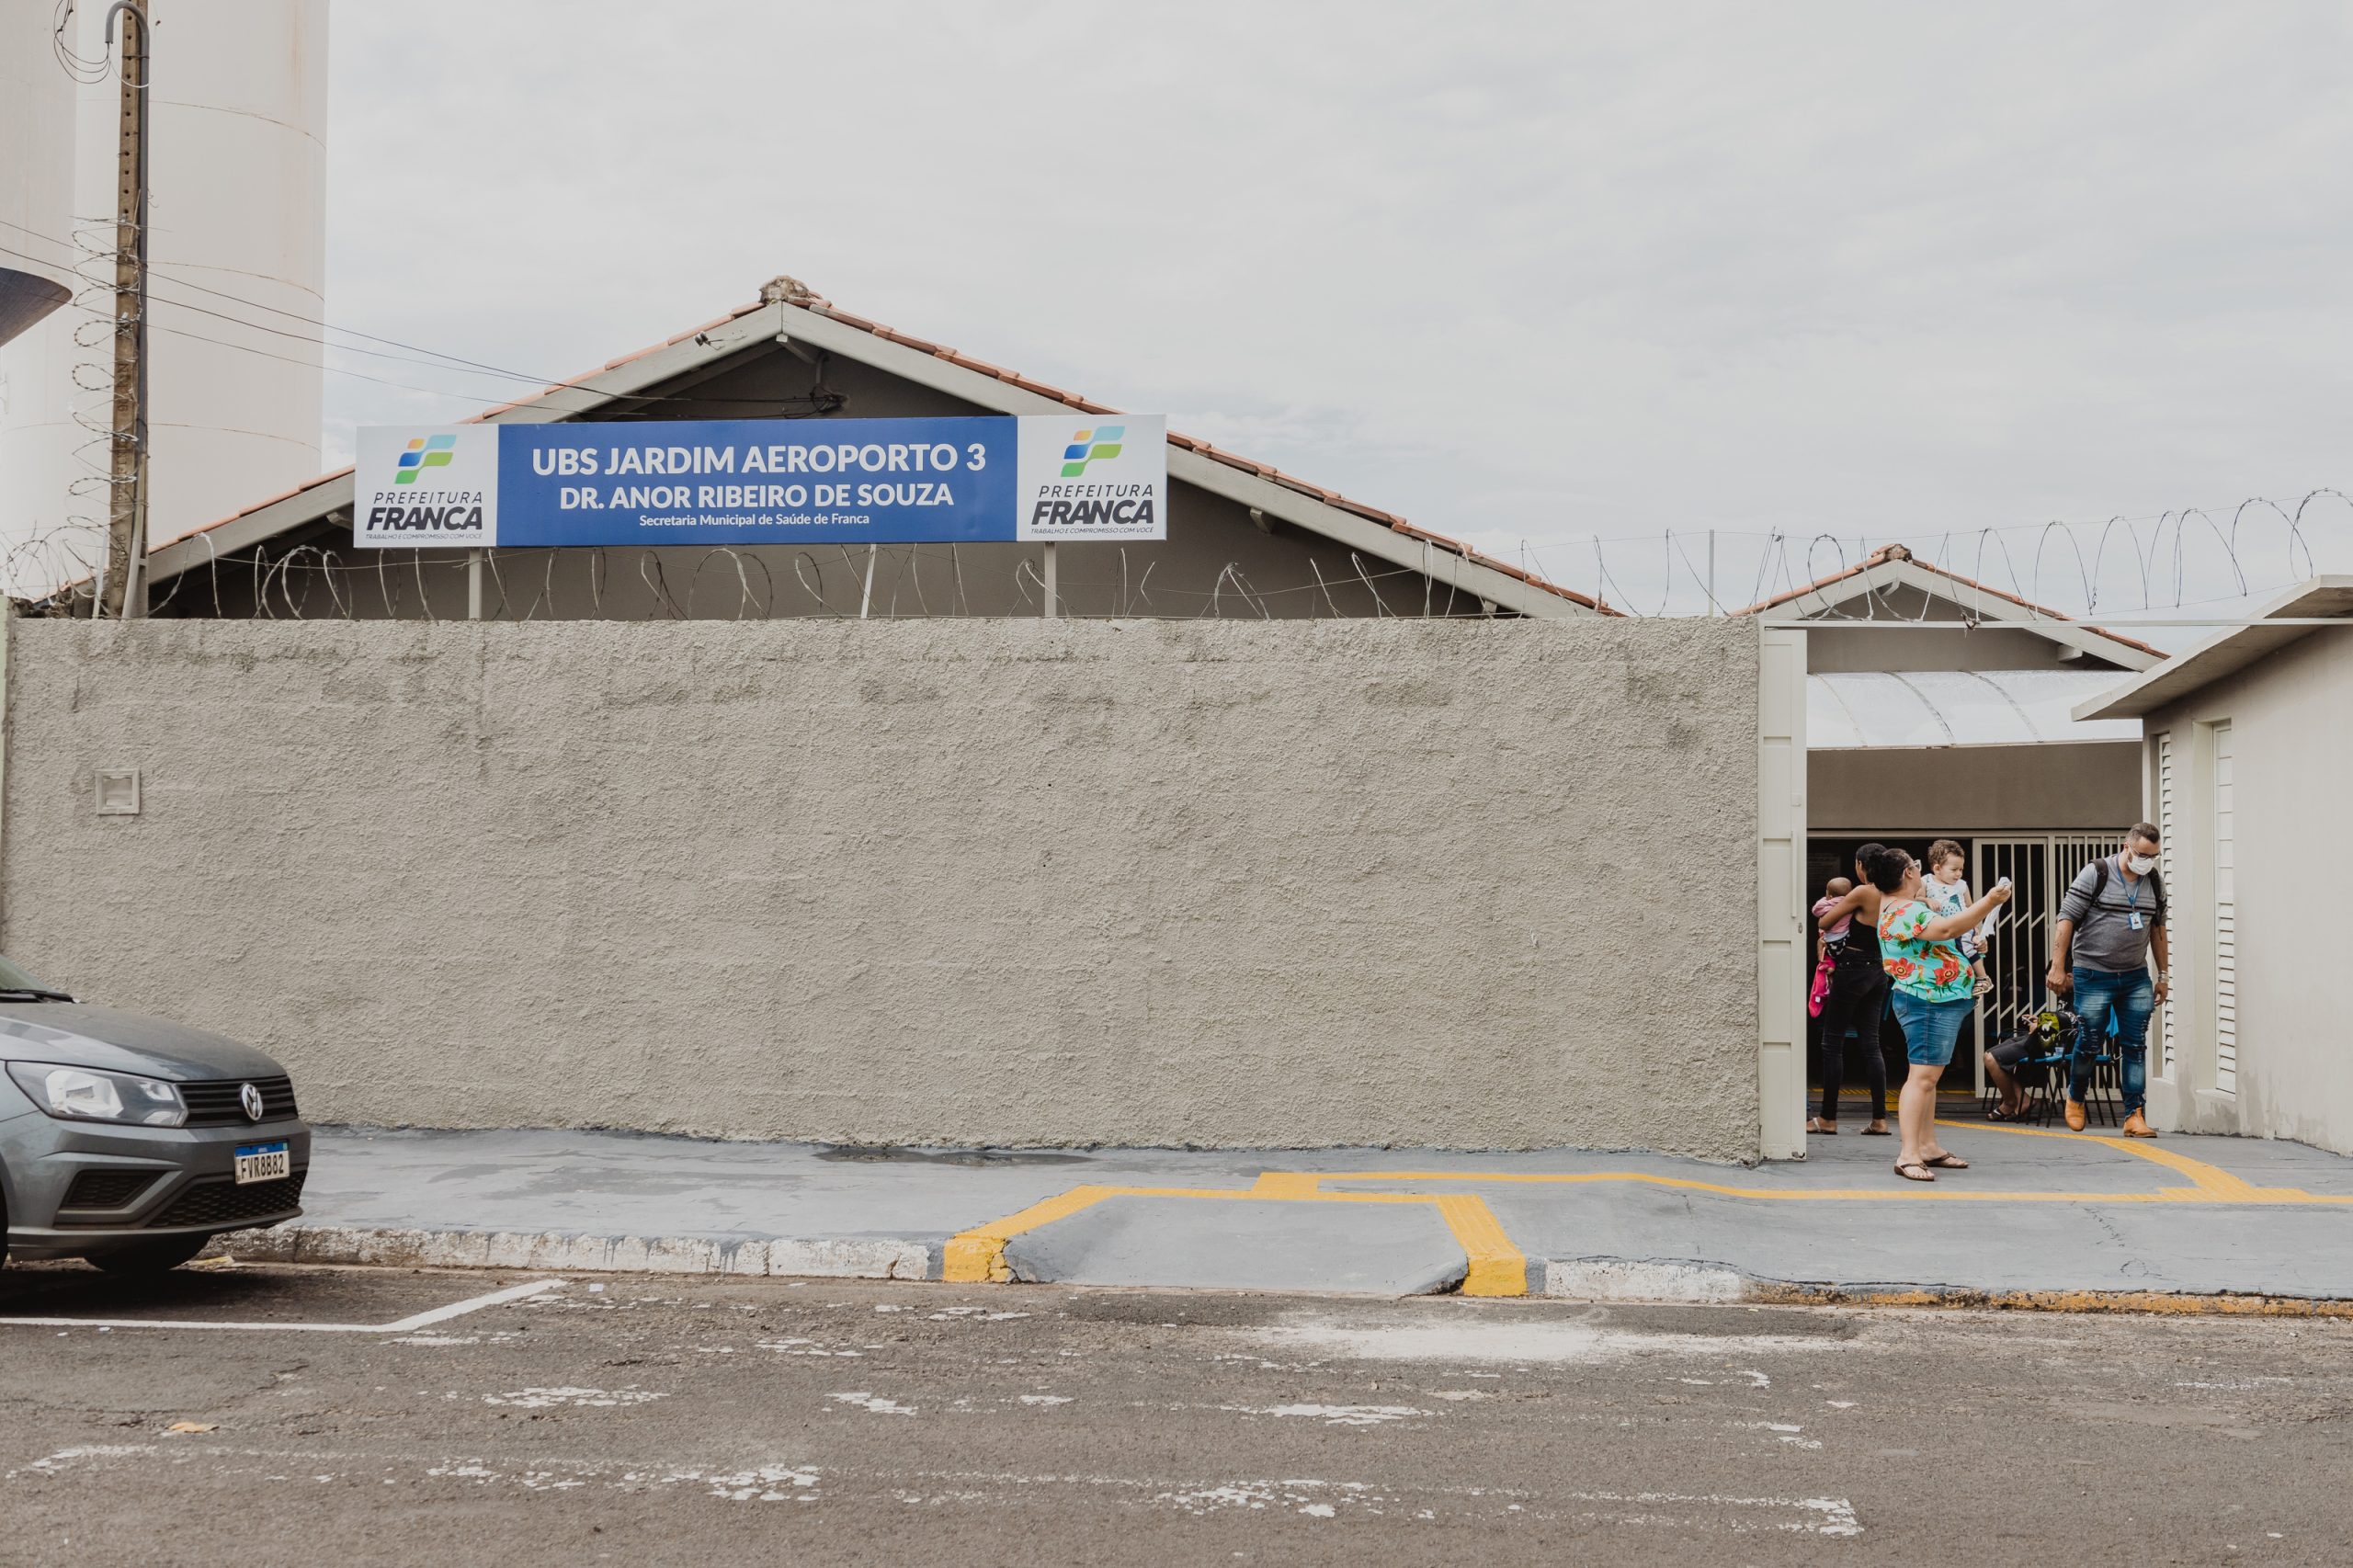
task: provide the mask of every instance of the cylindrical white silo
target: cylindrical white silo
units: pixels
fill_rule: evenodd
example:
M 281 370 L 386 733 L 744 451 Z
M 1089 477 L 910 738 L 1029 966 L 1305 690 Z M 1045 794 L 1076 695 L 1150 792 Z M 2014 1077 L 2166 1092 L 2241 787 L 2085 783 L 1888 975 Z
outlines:
M 156 545 L 315 475 L 320 466 L 322 386 L 318 326 L 324 309 L 327 0 L 146 0 L 151 21 L 149 538 Z M 85 574 L 103 551 L 111 348 L 104 337 L 110 296 L 88 293 L 0 350 L 12 409 L 0 418 L 0 550 L 8 552 L 10 592 L 33 595 Z M 104 244 L 114 215 L 119 81 L 75 88 L 71 220 Z M 68 45 L 88 59 L 106 56 L 105 0 L 73 0 Z M 28 70 L 63 72 L 46 43 L 58 0 L 0 0 L 13 32 L 20 11 L 37 13 L 42 46 Z M 86 277 L 109 277 L 105 266 L 85 266 Z
M 149 535 L 154 546 L 319 473 L 323 387 L 316 321 L 324 319 L 328 0 L 153 0 L 154 93 L 151 197 L 153 400 Z
M 5 345 L 66 301 L 74 285 L 70 229 L 74 146 L 74 82 L 54 57 L 51 0 L 0 0 L 0 345 Z
M 54 47 L 55 0 L 0 0 L 0 590 L 18 592 L 71 567 L 74 557 L 66 522 L 71 422 L 74 270 L 76 86 Z M 30 558 L 46 553 L 59 558 L 46 566 Z

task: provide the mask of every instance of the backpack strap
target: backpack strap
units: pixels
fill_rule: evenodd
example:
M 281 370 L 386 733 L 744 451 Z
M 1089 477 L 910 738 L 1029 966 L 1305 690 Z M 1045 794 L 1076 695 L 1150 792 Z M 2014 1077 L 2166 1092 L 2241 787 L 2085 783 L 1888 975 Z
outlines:
M 2093 895 L 2093 903 L 2096 908 L 2105 893 L 2110 878 L 2111 858 L 2103 856 L 2096 863 L 2096 884 Z M 2162 920 L 2166 911 L 2166 897 L 2161 872 L 2153 869 L 2143 881 L 2149 883 L 2155 899 L 2154 912 Z

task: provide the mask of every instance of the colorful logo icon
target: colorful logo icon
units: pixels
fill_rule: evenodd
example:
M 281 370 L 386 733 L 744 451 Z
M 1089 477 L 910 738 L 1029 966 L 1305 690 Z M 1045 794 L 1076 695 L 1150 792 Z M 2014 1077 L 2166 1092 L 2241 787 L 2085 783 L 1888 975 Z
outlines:
M 1106 426 L 1075 432 L 1064 452 L 1062 478 L 1075 478 L 1083 475 L 1091 461 L 1115 459 L 1120 455 L 1124 426 Z
M 448 466 L 452 460 L 456 437 L 455 434 L 441 434 L 425 437 L 412 438 L 399 456 L 395 483 L 413 484 L 424 469 Z

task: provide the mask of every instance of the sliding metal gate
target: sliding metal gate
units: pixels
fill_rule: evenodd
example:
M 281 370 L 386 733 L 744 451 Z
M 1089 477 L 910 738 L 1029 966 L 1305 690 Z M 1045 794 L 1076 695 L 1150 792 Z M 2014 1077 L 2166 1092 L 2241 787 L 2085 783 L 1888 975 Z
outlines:
M 2122 847 L 2116 835 L 2027 835 L 1976 840 L 1972 889 L 1981 893 L 2005 876 L 2011 877 L 2016 894 L 1996 926 L 1986 962 L 1995 987 L 1980 1014 L 1984 1040 L 1998 1040 L 2019 1027 L 2043 1006 L 2053 930 L 2066 889 L 2085 866 Z

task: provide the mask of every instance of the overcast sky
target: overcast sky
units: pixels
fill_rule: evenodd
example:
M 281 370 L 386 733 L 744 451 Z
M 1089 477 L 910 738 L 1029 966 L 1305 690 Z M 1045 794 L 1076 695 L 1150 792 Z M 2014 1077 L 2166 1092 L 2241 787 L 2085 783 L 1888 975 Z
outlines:
M 1430 4 L 803 4 L 794 0 L 338 0 L 334 9 L 328 314 L 334 321 L 533 373 L 569 374 L 704 321 L 789 271 L 842 307 L 1195 433 L 1590 589 L 1600 535 L 1614 598 L 1660 605 L 1665 529 L 1693 537 L 1675 604 L 1697 608 L 1707 530 L 1717 529 L 1720 597 L 1747 600 L 1768 531 L 1790 534 L 1788 571 L 1895 538 L 2066 607 L 2081 603 L 2081 571 L 2032 525 L 2131 517 L 2167 604 L 2175 568 L 2157 515 L 2353 484 L 2347 437 L 2353 378 L 2353 97 L 2343 89 L 2353 17 L 2342 5 Z M 395 367 L 438 397 L 329 376 L 330 449 L 341 459 L 356 424 L 459 415 L 512 392 L 512 383 Z M 2237 555 L 2256 587 L 2291 576 L 2283 526 L 2246 523 Z M 2306 521 L 2321 566 L 2353 571 L 2353 506 L 2319 503 Z M 2226 563 L 2194 521 L 2182 598 L 2235 592 Z M 2140 603 L 2121 534 L 2109 544 L 2108 608 Z

